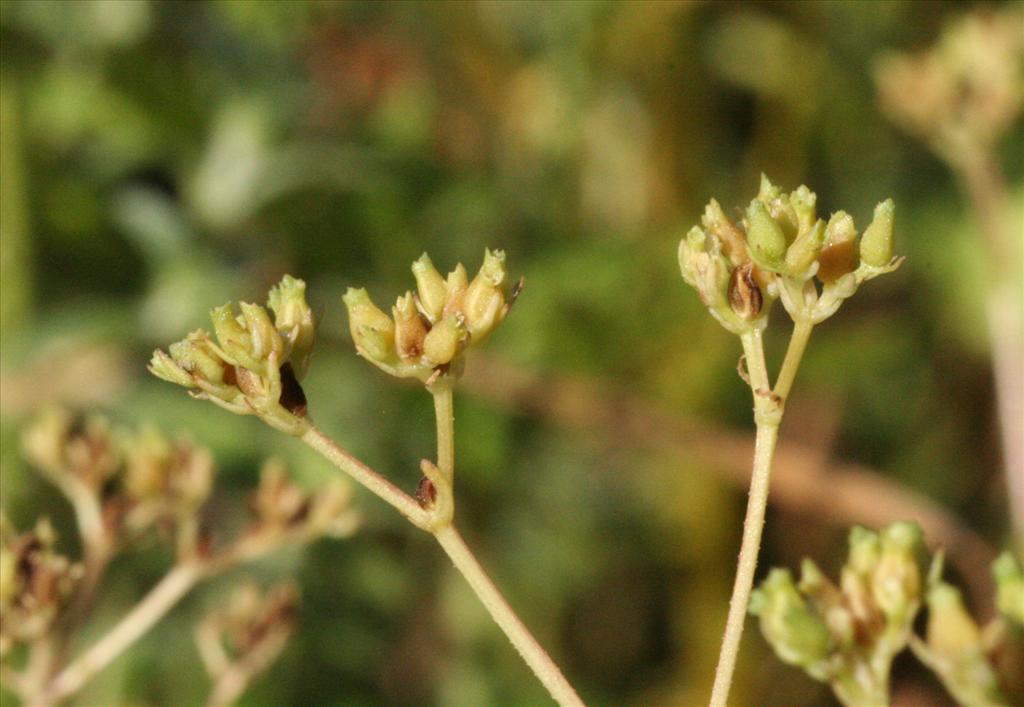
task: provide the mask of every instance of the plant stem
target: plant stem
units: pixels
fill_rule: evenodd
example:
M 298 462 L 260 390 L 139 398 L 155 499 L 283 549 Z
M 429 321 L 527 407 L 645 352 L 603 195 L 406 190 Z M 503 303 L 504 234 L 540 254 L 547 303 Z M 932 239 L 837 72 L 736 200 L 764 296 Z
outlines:
M 745 621 L 760 546 L 769 489 L 771 465 L 782 415 L 782 401 L 771 391 L 764 357 L 763 344 L 760 331 L 754 330 L 741 335 L 751 387 L 753 392 L 755 419 L 757 427 L 755 452 L 750 489 L 741 545 L 732 595 L 710 702 L 711 707 L 726 707 Z M 803 343 L 791 341 L 791 350 L 802 352 L 808 332 L 801 334 Z M 799 361 L 799 354 L 793 354 L 791 366 L 794 374 Z
M 504 632 L 524 660 L 559 705 L 580 707 L 584 704 L 558 667 L 521 621 L 483 569 L 454 526 L 448 526 L 436 532 L 435 537 L 486 608 L 493 619 Z
M 301 440 L 370 491 L 395 508 L 403 515 L 419 527 L 424 527 L 426 513 L 413 498 L 375 471 L 371 469 L 342 448 L 315 426 L 311 426 L 309 430 L 301 436 Z
M 56 704 L 77 691 L 94 675 L 103 669 L 156 623 L 186 594 L 193 588 L 202 575 L 201 566 L 194 564 L 176 566 L 106 635 L 57 675 L 42 696 L 30 704 L 39 706 Z
M 437 467 L 446 474 L 450 482 L 454 479 L 454 425 L 453 390 L 450 382 L 438 382 L 430 390 L 434 399 L 437 433 Z
M 783 406 L 787 399 L 811 334 L 814 324 L 807 320 L 799 319 L 794 322 L 794 327 L 781 369 L 774 388 L 774 393 L 781 399 Z

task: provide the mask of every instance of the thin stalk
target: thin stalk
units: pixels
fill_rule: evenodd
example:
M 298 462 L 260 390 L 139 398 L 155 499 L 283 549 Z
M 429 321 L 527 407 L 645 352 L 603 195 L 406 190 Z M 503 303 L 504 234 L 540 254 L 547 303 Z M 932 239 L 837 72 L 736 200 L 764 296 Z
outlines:
M 425 520 L 425 512 L 414 499 L 375 471 L 371 469 L 342 448 L 315 426 L 311 426 L 309 430 L 301 436 L 301 440 L 367 489 L 398 510 L 401 514 L 421 528 Z
M 57 675 L 41 698 L 31 704 L 40 706 L 56 704 L 76 692 L 94 675 L 106 667 L 128 647 L 148 631 L 186 594 L 193 588 L 202 575 L 199 564 L 177 565 L 112 629 L 100 640 Z
M 800 319 L 795 321 L 790 341 L 773 391 L 781 400 L 783 405 L 787 399 L 813 329 L 814 324 L 807 320 Z
M 563 707 L 582 707 L 584 704 L 558 667 L 525 626 L 483 569 L 454 526 L 448 526 L 435 533 L 435 537 L 481 601 L 493 619 L 504 632 L 519 653 L 556 702 Z
M 448 382 L 442 382 L 429 389 L 434 399 L 437 433 L 437 467 L 448 476 L 449 481 L 453 481 L 454 471 L 454 425 L 453 394 L 452 385 Z
M 732 595 L 710 702 L 711 707 L 726 707 L 742 635 L 759 552 L 767 503 L 772 459 L 774 454 L 782 412 L 781 404 L 771 389 L 764 357 L 763 344 L 760 331 L 756 330 L 741 335 L 750 383 L 754 397 L 755 420 L 757 425 L 756 442 L 751 483 L 741 545 Z M 799 361 L 798 356 L 791 365 L 794 371 Z

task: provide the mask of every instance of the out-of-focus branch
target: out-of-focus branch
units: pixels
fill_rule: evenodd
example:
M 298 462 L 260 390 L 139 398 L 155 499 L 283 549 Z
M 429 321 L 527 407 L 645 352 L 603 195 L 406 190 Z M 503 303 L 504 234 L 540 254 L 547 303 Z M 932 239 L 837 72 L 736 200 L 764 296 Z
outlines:
M 465 386 L 476 395 L 534 414 L 565 427 L 588 429 L 592 438 L 604 440 L 610 445 L 652 446 L 677 456 L 698 460 L 731 484 L 744 489 L 748 486 L 753 443 L 747 432 L 734 432 L 668 412 L 649 400 L 584 379 L 535 374 L 492 357 L 479 357 L 465 374 Z M 990 565 L 995 553 L 988 543 L 947 509 L 925 495 L 903 486 L 865 465 L 828 459 L 818 448 L 784 437 L 777 448 L 770 492 L 771 503 L 777 507 L 839 525 L 862 524 L 879 527 L 900 520 L 916 520 L 931 543 L 946 547 L 949 559 L 963 573 L 981 610 L 990 613 L 992 592 Z
M 883 57 L 876 71 L 880 105 L 893 121 L 925 142 L 956 176 L 978 223 L 987 267 L 987 309 L 997 408 L 1012 526 L 1017 542 L 1024 543 L 1024 408 L 1024 309 L 1020 306 L 1024 285 L 1019 227 L 1020 215 L 1011 208 L 999 159 L 999 143 L 1019 120 L 1024 102 L 1024 36 L 1019 32 L 1024 15 L 1018 6 L 1008 6 L 999 10 L 979 10 L 950 23 L 932 49 L 916 54 L 896 54 Z

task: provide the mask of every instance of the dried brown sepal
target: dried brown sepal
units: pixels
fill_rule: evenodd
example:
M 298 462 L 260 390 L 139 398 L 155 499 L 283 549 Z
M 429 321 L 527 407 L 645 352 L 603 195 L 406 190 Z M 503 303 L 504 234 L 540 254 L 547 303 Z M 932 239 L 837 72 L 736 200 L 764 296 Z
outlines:
M 736 314 L 747 321 L 751 321 L 759 315 L 763 306 L 763 296 L 754 277 L 753 266 L 750 262 L 745 265 L 735 268 L 731 274 L 728 291 L 730 306 Z

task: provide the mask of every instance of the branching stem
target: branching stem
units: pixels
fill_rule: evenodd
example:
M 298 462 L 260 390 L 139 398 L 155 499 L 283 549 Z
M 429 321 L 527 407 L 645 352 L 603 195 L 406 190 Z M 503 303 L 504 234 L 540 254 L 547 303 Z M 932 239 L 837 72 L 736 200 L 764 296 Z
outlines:
M 751 330 L 741 336 L 749 380 L 754 400 L 754 414 L 757 431 L 751 483 L 736 574 L 710 702 L 711 707 L 726 707 L 743 631 L 759 553 L 769 491 L 771 467 L 783 413 L 785 399 L 788 395 L 814 325 L 804 321 L 797 321 L 795 325 L 776 387 L 772 390 L 767 370 L 760 330 Z

